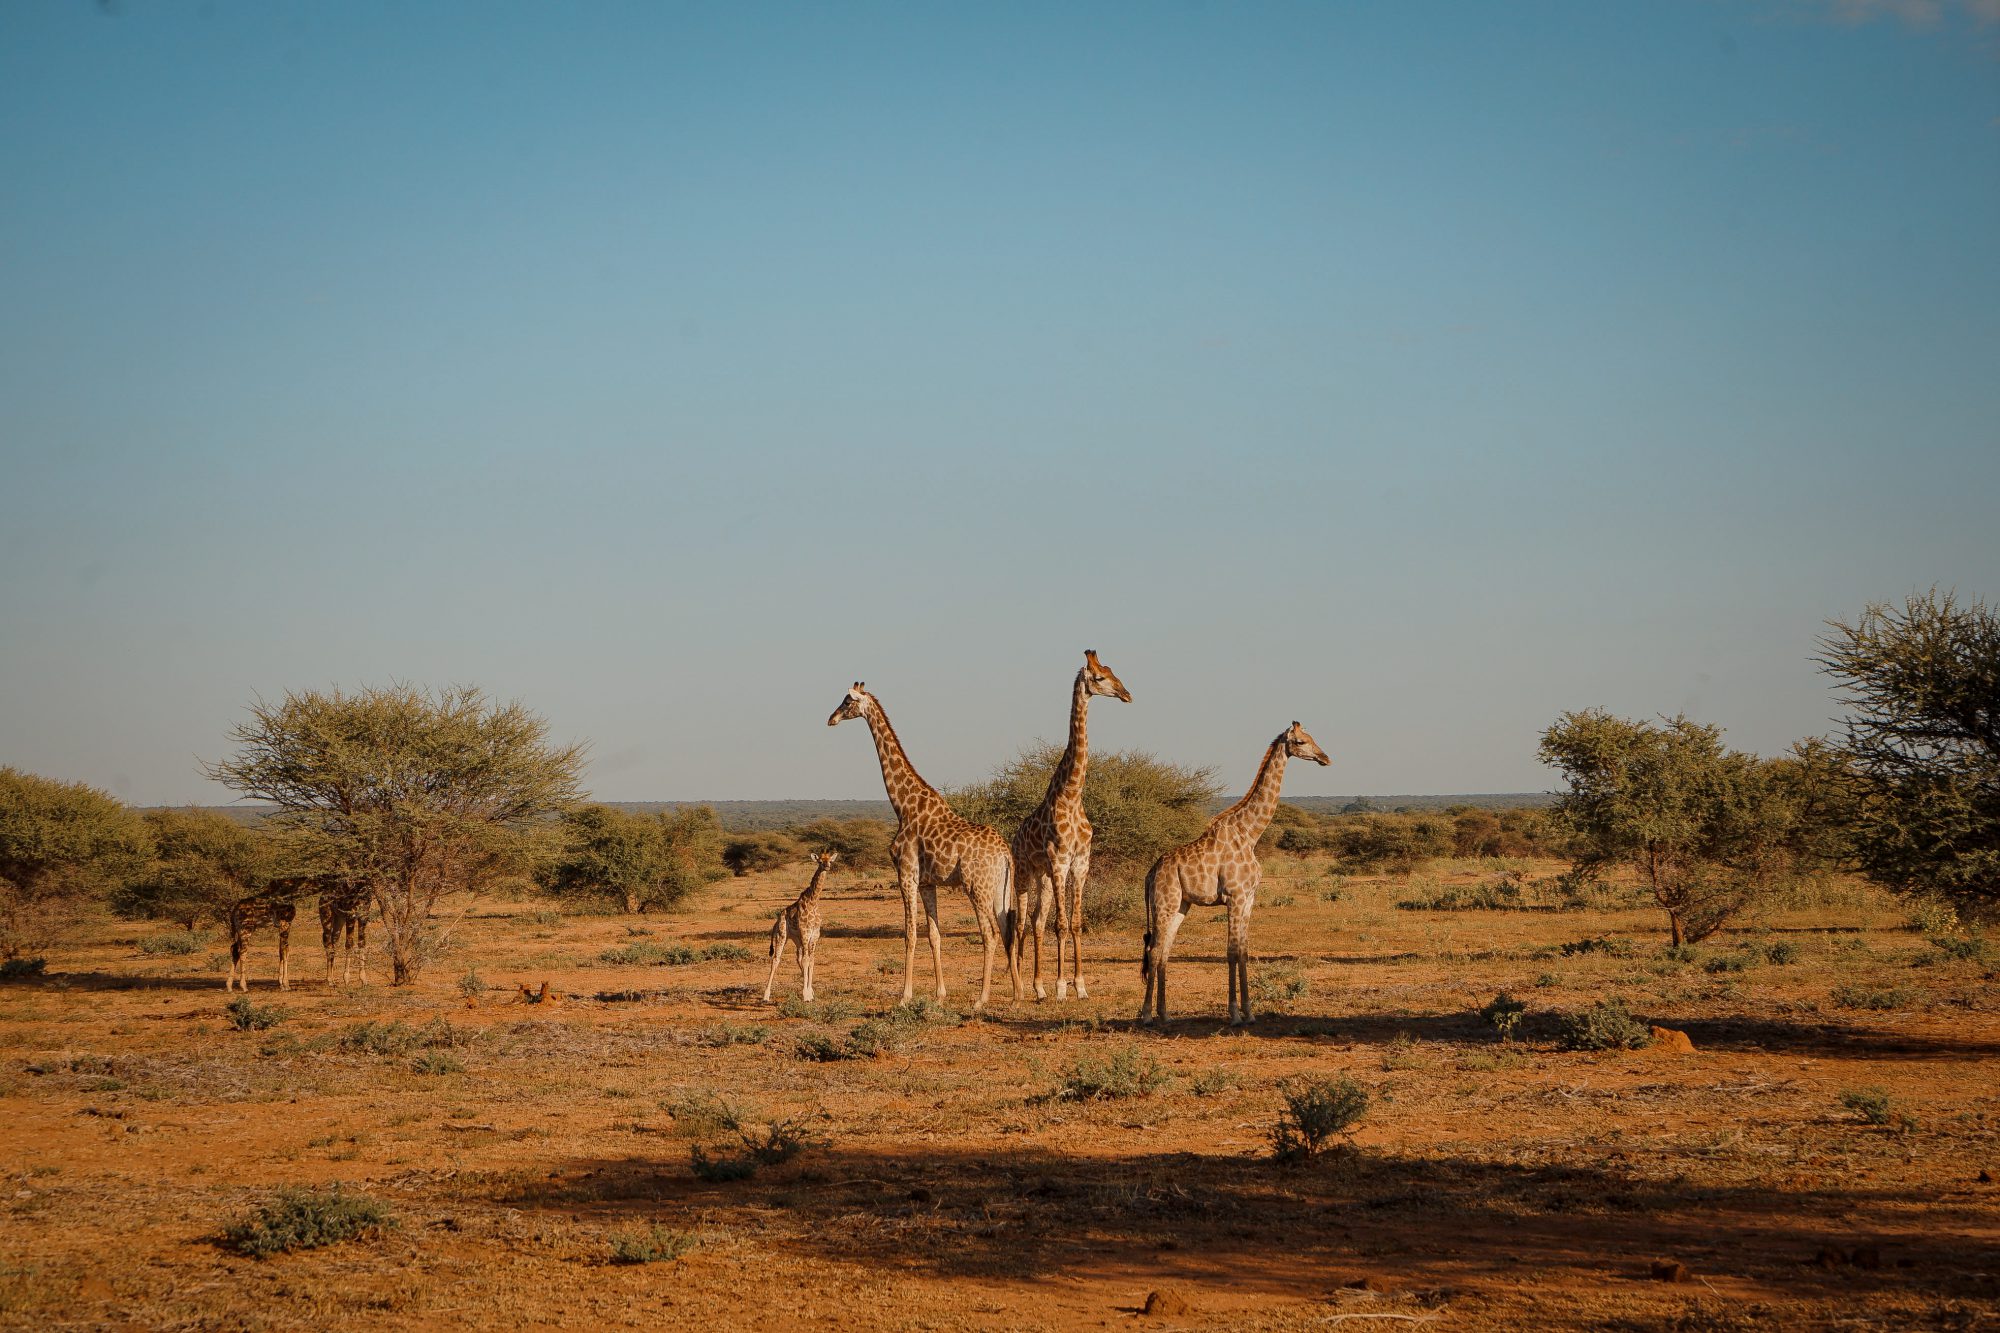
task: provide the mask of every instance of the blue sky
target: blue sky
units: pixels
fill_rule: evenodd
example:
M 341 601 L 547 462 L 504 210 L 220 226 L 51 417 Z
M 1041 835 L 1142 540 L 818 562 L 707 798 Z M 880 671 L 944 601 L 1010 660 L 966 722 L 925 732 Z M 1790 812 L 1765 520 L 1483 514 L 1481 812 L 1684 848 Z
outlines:
M 1535 737 L 1564 708 L 1691 713 L 1762 753 L 1826 728 L 1836 707 L 1810 659 L 1823 621 L 1935 583 L 2000 596 L 2000 2 L 1731 3 L 867 5 L 49 3 L 0 6 L 0 759 L 150 803 L 227 799 L 198 776 L 253 698 L 311 686 L 468 682 L 525 702 L 592 750 L 591 786 L 605 799 L 873 796 L 880 786 L 865 737 L 822 725 L 850 680 L 867 679 L 934 783 L 971 781 L 1035 737 L 1058 737 L 1080 650 L 1096 647 L 1136 695 L 1092 710 L 1096 745 L 1147 748 L 1243 784 L 1272 735 L 1298 717 L 1336 760 L 1290 781 L 1291 794 L 1544 789 Z

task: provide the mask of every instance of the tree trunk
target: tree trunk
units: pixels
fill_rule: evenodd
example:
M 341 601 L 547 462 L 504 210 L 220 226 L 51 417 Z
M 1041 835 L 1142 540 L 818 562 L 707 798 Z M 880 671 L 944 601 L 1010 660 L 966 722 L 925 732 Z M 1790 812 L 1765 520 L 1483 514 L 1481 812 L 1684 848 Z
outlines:
M 1679 914 L 1670 909 L 1668 913 L 1670 922 L 1672 941 L 1672 946 L 1677 949 L 1683 946 L 1684 940 L 1684 933 L 1682 924 Z
M 628 887 L 624 892 L 624 905 L 626 914 L 637 914 L 641 910 L 637 890 Z

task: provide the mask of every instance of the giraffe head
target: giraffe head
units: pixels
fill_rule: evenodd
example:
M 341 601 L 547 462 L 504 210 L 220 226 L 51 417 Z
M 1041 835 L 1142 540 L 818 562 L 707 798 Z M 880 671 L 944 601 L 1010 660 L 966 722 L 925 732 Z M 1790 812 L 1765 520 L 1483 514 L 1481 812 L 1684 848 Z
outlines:
M 1330 758 L 1295 719 L 1281 738 L 1287 756 L 1309 759 L 1323 766 L 1330 764 Z
M 1113 671 L 1099 661 L 1095 650 L 1086 650 L 1083 675 L 1089 694 L 1114 697 L 1124 702 L 1131 702 L 1130 693 Z
M 817 852 L 812 859 L 817 869 L 823 871 L 830 870 L 837 861 L 839 856 L 839 852 L 832 850 Z
M 828 720 L 828 726 L 834 726 L 844 721 L 865 716 L 875 705 L 874 697 L 865 690 L 864 682 L 856 681 Z

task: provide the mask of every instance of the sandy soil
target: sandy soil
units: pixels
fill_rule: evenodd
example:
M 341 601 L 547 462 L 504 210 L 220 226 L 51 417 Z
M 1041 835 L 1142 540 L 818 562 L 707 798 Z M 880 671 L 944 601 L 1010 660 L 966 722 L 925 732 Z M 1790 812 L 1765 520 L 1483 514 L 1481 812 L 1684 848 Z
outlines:
M 1088 939 L 1088 1000 L 998 1001 L 986 1015 L 874 1024 L 880 1054 L 826 1061 L 800 1057 L 801 1044 L 851 1048 L 854 1028 L 889 1013 L 900 989 L 901 906 L 879 874 L 834 879 L 813 1007 L 761 1003 L 767 926 L 804 871 L 723 882 L 671 917 L 558 916 L 537 903 L 475 906 L 456 950 L 410 987 L 324 985 L 314 937 L 295 956 L 293 989 L 275 991 L 269 940 L 253 956 L 254 1003 L 284 1011 L 275 1027 L 240 1032 L 226 1020 L 217 942 L 181 958 L 139 950 L 165 927 L 105 921 L 35 981 L 0 984 L 1 1325 L 38 1328 L 571 1327 L 1197 1328 L 2000 1327 L 2000 995 L 1990 961 L 1947 957 L 1875 894 L 1848 887 L 1749 924 L 1682 960 L 1662 956 L 1661 918 L 1646 910 L 1433 912 L 1396 909 L 1412 886 L 1281 858 L 1271 863 L 1252 935 L 1267 1006 L 1248 1032 L 1224 1029 L 1221 920 L 1206 912 L 1181 933 L 1167 1034 L 1133 1031 L 1139 988 L 1135 929 L 1100 930 Z M 258 1261 L 229 1251 L 218 1237 L 284 1186 L 342 1182 L 390 1205 L 396 1225 L 378 1236 Z M 1273 1162 L 1269 1136 L 1285 1080 L 1347 1076 L 1373 1096 L 1351 1145 L 1298 1168 Z M 1609 995 L 1692 1038 L 1697 1053 L 1560 1051 L 1553 1016 Z M 744 1180 L 698 1179 L 690 1149 L 720 1154 L 777 1123 L 809 1146 Z M 1083 1064 L 1121 1061 L 1166 1077 L 1151 1093 L 1082 1102 L 1051 1096 Z M 945 948 L 951 1007 L 976 996 L 978 952 L 962 902 Z M 1505 989 L 1530 1005 L 1521 1039 L 1504 1044 L 1474 1011 Z M 639 943 L 720 951 L 695 963 L 611 964 L 600 956 Z M 688 1249 L 673 1261 L 614 1263 L 614 1249 L 661 1227 Z M 1884 1092 L 1891 1124 L 1866 1125 L 1841 1094 Z M 1437 884 L 1491 879 L 1495 867 L 1467 861 L 1432 872 Z M 514 987 L 547 980 L 561 999 L 530 1006 Z M 459 984 L 470 969 L 490 988 L 468 1002 Z M 777 995 L 797 995 L 789 959 Z

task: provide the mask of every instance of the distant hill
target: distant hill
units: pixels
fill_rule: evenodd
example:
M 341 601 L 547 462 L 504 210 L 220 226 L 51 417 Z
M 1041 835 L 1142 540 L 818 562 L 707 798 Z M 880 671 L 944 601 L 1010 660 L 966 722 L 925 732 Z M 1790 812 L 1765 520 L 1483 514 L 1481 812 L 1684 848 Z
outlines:
M 645 813 L 704 805 L 712 807 L 727 830 L 744 832 L 777 829 L 821 819 L 845 820 L 865 818 L 894 822 L 894 811 L 887 800 L 733 800 L 615 801 L 602 803 L 628 812 Z M 1360 797 L 1299 797 L 1288 803 L 1317 814 L 1335 814 L 1360 800 L 1375 812 L 1435 811 L 1457 806 L 1476 806 L 1493 810 L 1542 807 L 1554 803 L 1554 793 L 1488 793 L 1448 795 L 1380 795 Z M 211 808 L 240 821 L 253 824 L 275 811 L 273 806 L 236 804 Z M 1233 795 L 1217 799 L 1212 809 L 1220 811 L 1237 798 Z

